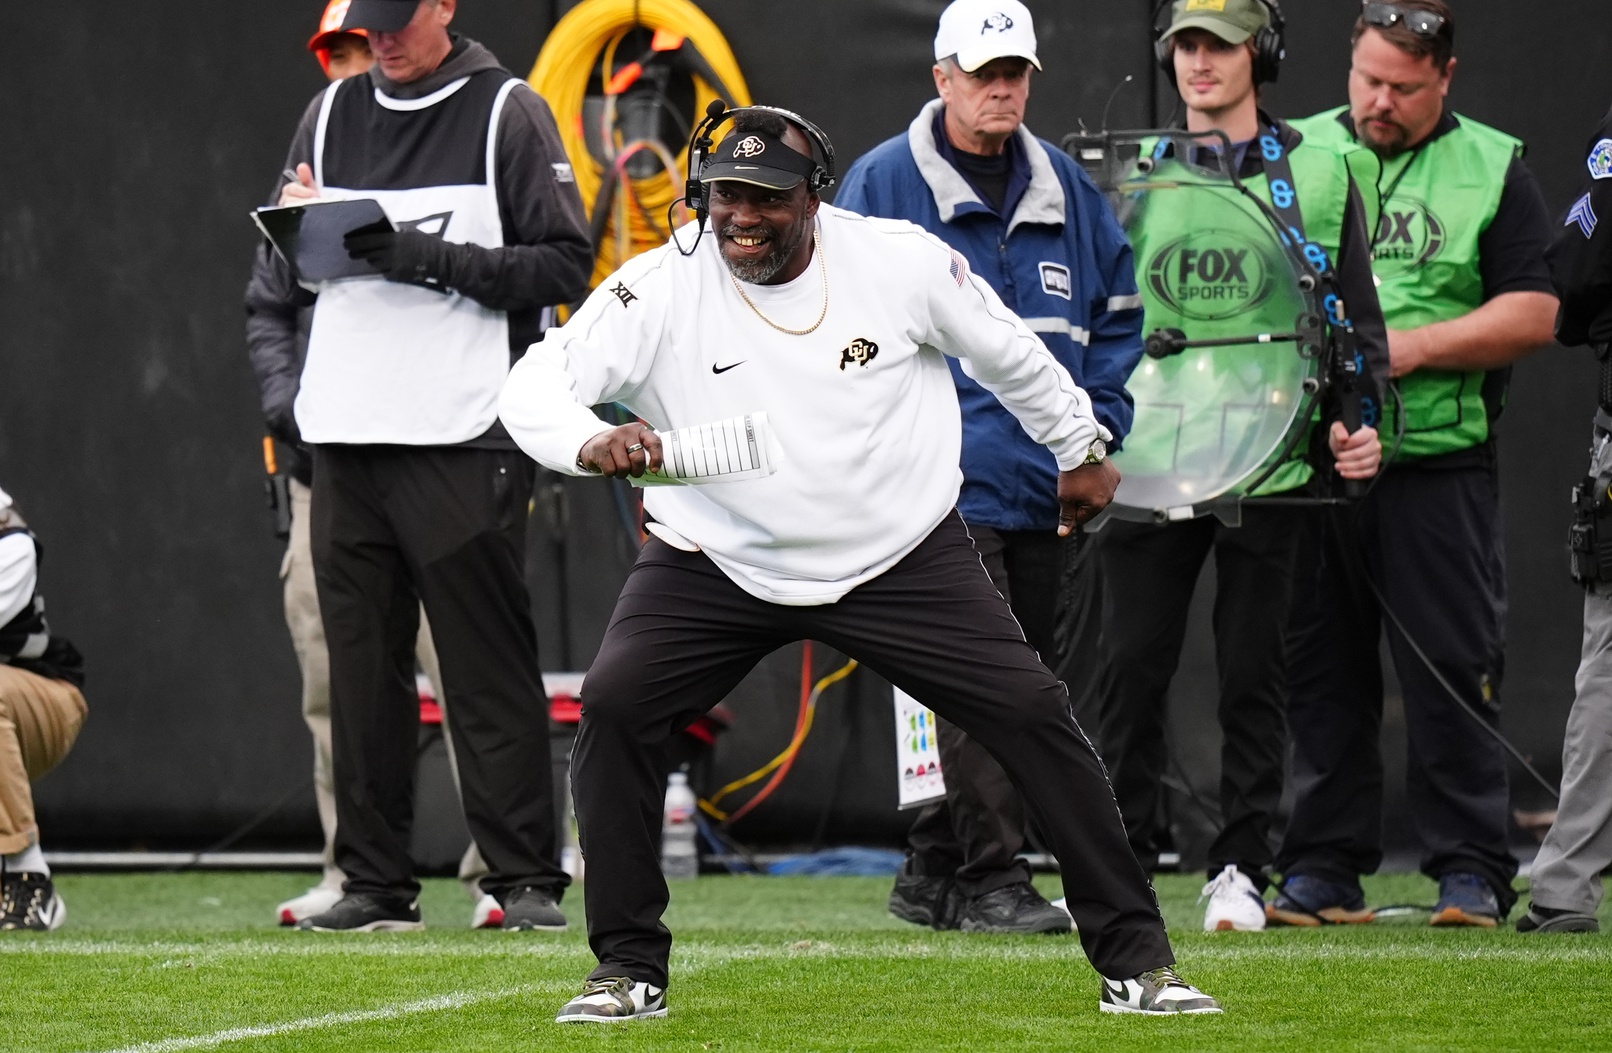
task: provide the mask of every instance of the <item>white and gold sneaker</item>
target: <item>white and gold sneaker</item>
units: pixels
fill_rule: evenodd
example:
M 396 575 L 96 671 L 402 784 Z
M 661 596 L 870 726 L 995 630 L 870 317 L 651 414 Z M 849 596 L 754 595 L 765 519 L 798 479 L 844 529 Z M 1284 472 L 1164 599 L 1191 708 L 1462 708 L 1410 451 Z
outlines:
M 555 1019 L 559 1023 L 614 1023 L 637 1019 L 661 1018 L 667 1015 L 665 990 L 627 977 L 606 977 L 587 981 L 582 992 L 563 1007 Z
M 1186 982 L 1169 966 L 1145 972 L 1129 979 L 1115 980 L 1104 977 L 1100 1008 L 1103 1012 L 1131 1014 L 1221 1014 L 1222 1009 L 1218 1001 Z

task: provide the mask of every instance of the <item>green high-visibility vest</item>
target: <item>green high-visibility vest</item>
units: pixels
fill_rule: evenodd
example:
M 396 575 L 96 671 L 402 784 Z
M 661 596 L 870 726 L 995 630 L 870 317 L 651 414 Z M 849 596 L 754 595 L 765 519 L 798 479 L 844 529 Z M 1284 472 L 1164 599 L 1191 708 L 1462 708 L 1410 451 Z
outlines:
M 1405 330 L 1465 316 L 1484 303 L 1479 241 L 1497 213 L 1509 167 L 1525 148 L 1519 140 L 1463 116 L 1457 128 L 1412 151 L 1384 162 L 1379 190 L 1385 193 L 1375 239 L 1373 266 L 1384 316 L 1389 328 Z M 1405 411 L 1402 458 L 1426 457 L 1467 449 L 1489 440 L 1492 418 L 1504 401 L 1504 372 L 1489 372 L 1422 369 L 1398 380 Z M 1351 130 L 1337 118 L 1348 110 L 1343 106 L 1293 123 L 1310 139 L 1335 143 L 1355 143 Z M 1385 404 L 1381 430 L 1386 447 L 1398 432 L 1397 406 L 1391 398 Z
M 1142 184 L 1158 187 L 1140 193 L 1126 228 L 1134 249 L 1145 314 L 1144 330 L 1181 329 L 1189 339 L 1202 340 L 1293 332 L 1297 317 L 1308 309 L 1298 287 L 1298 274 L 1270 220 L 1217 173 L 1184 163 L 1173 155 L 1158 160 Z M 1275 432 L 1247 422 L 1285 406 L 1291 415 L 1303 404 L 1302 380 L 1308 369 L 1292 343 L 1245 344 L 1141 363 L 1130 384 L 1138 402 L 1138 420 L 1124 447 L 1124 471 L 1142 476 L 1213 475 L 1240 453 L 1227 448 L 1227 434 L 1236 430 L 1249 442 L 1267 443 Z M 1350 143 L 1315 144 L 1306 139 L 1288 152 L 1306 237 L 1326 250 L 1336 268 L 1351 179 L 1361 188 L 1368 223 L 1376 223 L 1374 187 L 1380 167 L 1374 156 Z M 1306 459 L 1308 434 L 1271 475 L 1246 497 L 1280 493 L 1304 485 L 1315 473 Z M 1270 206 L 1269 178 L 1263 173 L 1243 181 L 1252 193 Z M 1144 415 L 1154 411 L 1176 415 L 1179 427 L 1153 427 Z M 1144 405 L 1143 390 L 1161 406 Z M 1152 151 L 1152 142 L 1143 144 L 1144 157 Z

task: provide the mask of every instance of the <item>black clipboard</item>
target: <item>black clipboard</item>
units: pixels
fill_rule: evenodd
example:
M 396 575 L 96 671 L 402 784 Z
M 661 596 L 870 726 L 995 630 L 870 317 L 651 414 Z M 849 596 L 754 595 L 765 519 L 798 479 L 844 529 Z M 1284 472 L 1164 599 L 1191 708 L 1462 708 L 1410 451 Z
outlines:
M 374 276 L 380 273 L 367 260 L 350 258 L 343 243 L 349 234 L 392 231 L 396 229 L 378 202 L 370 197 L 316 202 L 303 205 L 261 208 L 250 214 L 253 221 L 289 265 L 298 280 L 312 284 L 343 278 Z

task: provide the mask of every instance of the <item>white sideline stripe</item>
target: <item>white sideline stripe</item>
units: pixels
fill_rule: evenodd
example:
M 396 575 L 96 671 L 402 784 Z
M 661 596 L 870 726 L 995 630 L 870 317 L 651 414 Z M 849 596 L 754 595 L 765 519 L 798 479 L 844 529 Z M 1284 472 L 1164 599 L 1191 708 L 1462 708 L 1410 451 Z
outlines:
M 121 1048 L 110 1053 L 172 1053 L 176 1051 L 213 1048 L 232 1042 L 353 1024 L 395 1019 L 416 1014 L 458 1009 L 479 1003 L 507 998 L 532 991 L 534 987 L 527 986 L 481 992 L 460 992 L 368 1010 L 334 1013 L 276 1024 L 229 1029 L 206 1035 L 166 1039 Z

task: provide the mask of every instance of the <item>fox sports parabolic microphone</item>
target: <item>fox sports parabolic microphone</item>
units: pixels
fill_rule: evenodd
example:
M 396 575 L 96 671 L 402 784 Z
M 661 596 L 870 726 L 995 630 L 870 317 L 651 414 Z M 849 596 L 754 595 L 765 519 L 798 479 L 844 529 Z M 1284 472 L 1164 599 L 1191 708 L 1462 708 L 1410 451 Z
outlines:
M 784 111 L 753 107 L 720 116 L 734 127 L 699 170 L 711 222 L 686 225 L 673 243 L 638 257 L 603 282 L 566 326 L 551 332 L 514 368 L 501 397 L 501 417 L 519 444 L 546 467 L 570 474 L 638 475 L 663 469 L 662 432 L 763 413 L 783 456 L 773 475 L 646 490 L 650 538 L 628 578 L 583 690 L 584 710 L 573 762 L 590 944 L 600 963 L 559 1021 L 617 1021 L 665 1014 L 671 936 L 661 919 L 669 897 L 658 863 L 662 789 L 656 757 L 664 740 L 724 697 L 763 656 L 796 639 L 815 638 L 859 660 L 975 737 L 1006 768 L 1063 866 L 1064 889 L 1086 953 L 1104 980 L 1099 1004 L 1106 1012 L 1219 1012 L 1219 1003 L 1179 979 L 1155 896 L 1129 846 L 1102 766 L 1072 717 L 1065 688 L 1038 660 L 985 571 L 957 512 L 961 415 L 945 356 L 953 356 L 1058 458 L 1062 533 L 1104 508 L 1118 484 L 1088 398 L 1023 322 L 945 244 L 908 222 L 863 218 L 821 203 L 818 192 L 832 181 L 833 148 L 815 125 Z M 649 423 L 610 428 L 587 407 L 618 401 Z

